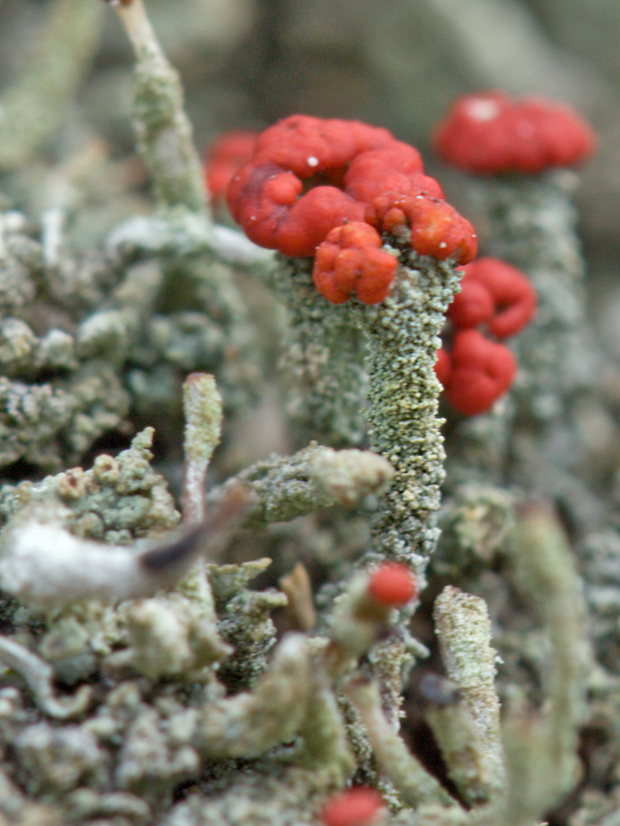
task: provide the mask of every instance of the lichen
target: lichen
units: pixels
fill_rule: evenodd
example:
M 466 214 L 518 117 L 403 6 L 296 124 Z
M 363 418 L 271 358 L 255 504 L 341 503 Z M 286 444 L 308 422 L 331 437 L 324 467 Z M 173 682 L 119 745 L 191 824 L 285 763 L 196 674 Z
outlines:
M 439 534 L 435 520 L 440 501 L 440 488 L 444 477 L 443 462 L 445 456 L 438 412 L 439 385 L 434 372 L 437 350 L 447 308 L 458 287 L 460 276 L 451 265 L 405 251 L 396 281 L 396 287 L 382 304 L 363 309 L 360 318 L 369 338 L 369 383 L 367 415 L 371 447 L 390 461 L 396 471 L 392 486 L 381 502 L 372 523 L 373 549 L 369 558 L 380 556 L 407 560 L 421 577 Z
M 40 483 L 24 482 L 16 486 L 6 485 L 0 488 L 0 513 L 5 522 L 22 508 L 29 505 L 34 516 L 37 503 L 55 503 L 66 512 L 65 523 L 75 535 L 104 541 L 113 544 L 127 544 L 138 538 L 160 534 L 176 526 L 180 518 L 164 478 L 151 468 L 152 455 L 151 450 L 154 434 L 153 428 L 148 428 L 135 437 L 130 448 L 122 452 L 116 457 L 102 454 L 97 457 L 91 469 L 86 471 L 78 467 L 44 479 Z
M 381 239 L 399 267 L 388 298 L 376 305 L 328 303 L 313 286 L 310 259 L 288 259 L 258 250 L 235 229 L 213 225 L 179 76 L 162 51 L 140 0 L 112 4 L 133 44 L 136 63 L 132 116 L 140 162 L 106 158 L 107 148 L 71 147 L 76 136 L 52 148 L 62 163 L 2 179 L 31 220 L 0 195 L 0 463 L 7 472 L 0 496 L 0 823 L 190 826 L 316 825 L 326 798 L 360 782 L 381 790 L 393 826 L 531 826 L 542 821 L 582 826 L 610 823 L 617 809 L 620 754 L 619 632 L 617 505 L 616 388 L 590 328 L 568 173 L 463 183 L 463 194 L 481 215 L 482 242 L 529 273 L 539 294 L 539 315 L 515 347 L 521 369 L 511 393 L 484 416 L 466 419 L 449 412 L 445 432 L 434 365 L 447 307 L 459 286 L 453 260 L 439 261 L 412 253 L 407 232 Z M 103 4 L 54 0 L 42 58 L 1 99 L 0 166 L 10 167 L 46 140 L 92 52 L 94 26 Z M 373 597 L 371 579 L 385 560 L 405 562 L 417 596 L 397 609 Z M 549 510 L 523 502 L 533 493 L 559 504 L 563 523 Z M 570 792 L 573 814 L 549 813 Z M 155 194 L 156 212 L 148 213 L 145 174 Z M 219 104 L 204 98 L 208 121 Z M 586 768 L 578 784 L 579 755 Z

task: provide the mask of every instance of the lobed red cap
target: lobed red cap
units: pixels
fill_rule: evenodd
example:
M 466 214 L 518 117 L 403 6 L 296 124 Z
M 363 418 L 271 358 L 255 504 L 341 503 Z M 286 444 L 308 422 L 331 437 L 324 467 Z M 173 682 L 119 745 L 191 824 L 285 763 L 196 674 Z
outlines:
M 312 257 L 331 231 L 346 224 L 368 222 L 380 231 L 391 232 L 390 226 L 380 217 L 382 199 L 387 191 L 398 207 L 406 202 L 405 215 L 412 247 L 421 254 L 444 259 L 451 257 L 461 263 L 471 260 L 476 252 L 476 239 L 472 226 L 444 201 L 439 183 L 424 174 L 422 161 L 416 149 L 397 140 L 387 130 L 355 121 L 327 120 L 294 114 L 265 130 L 257 139 L 253 156 L 233 177 L 228 188 L 227 197 L 230 212 L 253 242 L 289 256 Z M 381 272 L 386 284 L 388 267 L 393 272 L 393 265 L 387 258 L 372 253 L 372 267 Z M 331 300 L 339 300 L 339 291 L 326 286 L 324 294 Z M 370 294 L 365 298 L 357 288 L 358 296 L 367 303 L 381 301 Z M 366 207 L 372 203 L 372 219 L 366 217 Z M 356 257 L 349 253 L 342 260 Z M 362 279 L 360 286 L 370 282 Z M 349 273 L 355 269 L 351 263 Z
M 491 301 L 491 311 L 481 321 L 486 322 L 491 333 L 499 339 L 504 339 L 521 331 L 531 321 L 536 309 L 536 294 L 532 285 L 526 275 L 516 268 L 498 259 L 490 257 L 483 257 L 472 262 L 463 267 L 464 274 L 461 293 L 456 296 L 449 309 L 448 316 L 457 327 L 476 326 L 465 322 L 466 314 L 473 315 L 474 291 L 484 290 Z M 482 313 L 480 295 L 476 300 L 478 311 Z
M 419 189 L 406 194 L 390 191 L 376 198 L 365 211 L 365 220 L 381 231 L 405 238 L 407 233 L 410 245 L 418 254 L 431 256 L 440 260 L 452 258 L 458 263 L 467 263 L 475 257 L 477 250 L 477 237 L 472 225 L 444 200 Z
M 516 173 L 537 174 L 549 168 L 571 166 L 587 159 L 596 148 L 596 137 L 588 123 L 568 105 L 538 97 L 527 97 L 517 101 L 501 91 L 489 91 L 458 98 L 437 128 L 434 137 L 434 147 L 443 160 L 465 171 L 484 174 Z
M 222 134 L 208 147 L 205 156 L 205 179 L 213 200 L 217 201 L 224 198 L 230 181 L 239 168 L 253 157 L 258 136 L 257 132 L 246 130 L 234 130 Z
M 397 261 L 395 257 L 381 248 L 382 241 L 375 229 L 365 222 L 353 222 L 332 229 L 317 249 L 312 277 L 319 292 L 332 303 L 339 304 L 349 299 L 354 291 L 364 304 L 375 304 L 383 301 L 386 297 L 397 270 Z
M 452 366 L 445 392 L 448 402 L 457 410 L 467 415 L 477 415 L 490 409 L 497 399 L 505 393 L 513 382 L 517 367 L 516 361 L 510 350 L 503 344 L 491 341 L 476 329 L 465 329 L 457 332 L 454 338 L 451 353 L 451 362 Z

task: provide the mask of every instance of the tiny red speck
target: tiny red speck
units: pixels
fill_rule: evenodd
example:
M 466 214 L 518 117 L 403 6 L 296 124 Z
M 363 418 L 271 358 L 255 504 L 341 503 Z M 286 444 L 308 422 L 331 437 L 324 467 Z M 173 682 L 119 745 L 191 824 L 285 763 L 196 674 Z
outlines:
M 339 794 L 326 803 L 322 810 L 321 821 L 324 826 L 371 826 L 380 810 L 384 808 L 384 803 L 382 797 L 376 790 L 363 787 L 357 787 Z
M 368 583 L 368 594 L 376 602 L 388 607 L 401 607 L 414 598 L 417 592 L 417 585 L 416 578 L 406 565 L 399 563 L 386 563 L 372 573 Z

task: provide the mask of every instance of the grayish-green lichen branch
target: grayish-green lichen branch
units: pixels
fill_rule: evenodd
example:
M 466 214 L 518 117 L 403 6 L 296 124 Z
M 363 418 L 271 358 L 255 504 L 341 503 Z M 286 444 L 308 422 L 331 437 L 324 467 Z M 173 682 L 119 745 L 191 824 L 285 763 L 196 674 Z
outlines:
M 0 171 L 14 170 L 23 165 L 51 136 L 61 122 L 87 69 L 97 42 L 102 10 L 102 4 L 89 0 L 55 0 L 49 11 L 42 43 L 28 70 L 0 96 Z
M 183 211 L 173 211 L 165 214 L 132 217 L 112 231 L 107 241 L 110 252 L 129 260 L 137 256 L 190 256 L 215 253 L 222 261 L 245 267 L 251 267 L 268 282 L 273 268 L 273 253 L 254 244 L 240 231 L 219 225 L 209 226 L 199 214 Z
M 79 688 L 75 696 L 71 698 L 59 699 L 55 696 L 52 687 L 52 682 L 54 676 L 52 666 L 22 645 L 15 641 L 0 635 L 0 663 L 21 675 L 34 696 L 37 704 L 45 714 L 60 720 L 81 716 L 88 708 L 91 702 L 92 694 L 92 686 L 83 685 Z
M 368 559 L 387 558 L 405 561 L 413 567 L 422 583 L 427 559 L 434 549 L 439 532 L 435 521 L 440 502 L 440 487 L 444 477 L 443 463 L 445 458 L 437 400 L 441 387 L 433 371 L 446 311 L 458 288 L 460 276 L 452 265 L 410 252 L 400 264 L 395 284 L 385 301 L 375 306 L 361 307 L 357 317 L 367 333 L 369 344 L 369 385 L 366 415 L 369 423 L 371 447 L 390 461 L 395 470 L 392 486 L 380 502 L 372 523 L 373 547 Z
M 317 509 L 339 505 L 352 508 L 370 494 L 383 494 L 393 478 L 393 469 L 385 459 L 369 451 L 353 450 L 337 450 L 319 445 L 311 445 L 291 456 L 274 456 L 246 468 L 222 486 L 209 492 L 207 496 L 207 508 L 213 507 L 232 486 L 240 484 L 248 488 L 251 500 L 246 524 L 250 527 L 259 527 L 271 522 L 288 521 Z
M 201 164 L 192 141 L 192 127 L 183 109 L 183 92 L 177 73 L 169 63 L 161 48 L 149 21 L 142 0 L 134 0 L 128 5 L 119 4 L 116 8 L 131 41 L 137 58 L 134 97 L 134 124 L 139 150 L 152 176 L 156 195 L 162 206 L 169 207 L 182 206 L 193 212 L 207 214 L 207 198 Z
M 472 720 L 477 737 L 476 758 L 477 770 L 472 777 L 472 766 L 462 765 L 460 760 L 468 758 L 466 752 L 454 751 L 451 755 L 455 772 L 453 779 L 464 782 L 465 795 L 483 802 L 495 798 L 505 790 L 505 772 L 500 723 L 499 702 L 495 688 L 496 653 L 491 646 L 491 630 L 486 603 L 478 597 L 465 593 L 454 587 L 448 586 L 441 593 L 434 604 L 434 619 L 442 657 L 448 676 L 460 690 L 461 702 Z
M 360 680 L 354 680 L 346 687 L 346 695 L 355 707 L 368 734 L 381 772 L 393 783 L 405 804 L 414 807 L 427 803 L 439 803 L 445 806 L 454 805 L 454 800 L 439 783 L 408 750 L 404 742 L 383 714 L 378 685 Z
M 0 517 L 4 523 L 26 506 L 56 509 L 56 521 L 68 528 L 75 536 L 100 540 L 110 544 L 129 544 L 143 537 L 157 537 L 179 524 L 180 517 L 164 478 L 151 467 L 152 454 L 150 449 L 154 438 L 154 428 L 146 428 L 134 437 L 130 447 L 114 457 L 102 453 L 96 458 L 91 469 L 85 471 L 79 466 L 36 482 L 25 481 L 16 486 L 6 484 L 0 488 Z
M 585 708 L 586 673 L 588 665 L 588 648 L 584 623 L 585 609 L 579 580 L 575 570 L 570 548 L 563 530 L 551 512 L 540 506 L 530 506 L 518 520 L 513 537 L 512 559 L 516 580 L 521 592 L 537 610 L 551 644 L 551 663 L 545 687 L 548 700 L 536 716 L 524 709 L 514 710 L 509 719 L 505 736 L 510 784 L 508 811 L 512 812 L 515 825 L 528 824 L 557 802 L 577 782 L 578 772 L 576 750 L 579 726 L 582 721 Z
M 435 687 L 425 696 L 431 705 L 425 712 L 425 719 L 430 726 L 447 768 L 448 775 L 456 786 L 463 801 L 469 806 L 480 806 L 492 800 L 499 790 L 488 783 L 488 759 L 476 724 L 469 710 L 461 700 L 460 693 L 455 683 L 427 673 L 426 682 L 434 676 Z
M 183 512 L 184 522 L 189 525 L 199 524 L 205 517 L 205 483 L 207 470 L 212 455 L 220 440 L 223 415 L 222 400 L 213 376 L 206 374 L 193 373 L 188 376 L 183 387 L 183 402 L 185 418 L 184 445 Z
M 343 785 L 355 769 L 355 763 L 342 716 L 334 691 L 321 661 L 315 657 L 313 664 L 307 716 L 300 730 L 303 741 L 303 749 L 300 756 L 300 765 L 319 771 L 323 770 L 330 774 L 335 784 Z
M 366 350 L 365 334 L 353 321 L 349 305 L 332 305 L 318 293 L 312 279 L 312 259 L 287 259 L 277 255 L 277 261 L 269 283 L 286 302 L 288 317 L 286 338 L 283 343 L 280 364 L 287 382 L 287 411 L 294 426 L 297 441 L 300 446 L 313 439 L 334 447 L 346 447 L 359 445 L 363 431 L 362 412 L 367 381 L 363 363 Z
M 283 639 L 276 650 L 267 672 L 261 677 L 251 692 L 243 693 L 211 703 L 199 716 L 196 727 L 195 742 L 200 752 L 208 757 L 257 757 L 278 744 L 291 740 L 299 730 L 307 711 L 309 692 L 312 685 L 310 660 L 307 637 L 300 634 L 291 634 Z

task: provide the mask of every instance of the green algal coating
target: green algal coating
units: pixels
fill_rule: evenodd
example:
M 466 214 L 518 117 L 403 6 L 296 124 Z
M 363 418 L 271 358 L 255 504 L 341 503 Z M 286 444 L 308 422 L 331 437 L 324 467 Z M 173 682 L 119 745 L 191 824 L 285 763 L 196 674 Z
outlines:
M 366 385 L 366 377 L 363 362 L 366 346 L 364 333 L 351 319 L 350 305 L 333 305 L 317 293 L 312 278 L 312 259 L 288 259 L 278 256 L 278 265 L 271 280 L 278 293 L 285 300 L 289 316 L 287 338 L 282 349 L 281 366 L 287 377 L 289 392 L 287 406 L 289 415 L 296 428 L 298 446 L 306 445 L 311 438 L 336 448 L 359 444 L 363 430 L 361 411 Z
M 381 499 L 372 524 L 373 547 L 367 561 L 385 558 L 402 560 L 413 566 L 419 576 L 423 575 L 426 560 L 435 547 L 439 532 L 434 517 L 440 503 L 440 486 L 444 477 L 443 464 L 445 457 L 438 413 L 438 398 L 441 388 L 434 372 L 437 351 L 440 345 L 439 334 L 444 323 L 446 310 L 458 288 L 459 274 L 450 263 L 405 252 L 393 289 L 385 301 L 376 306 L 360 307 L 358 317 L 368 337 L 369 345 L 368 373 L 369 379 L 367 418 L 369 424 L 371 448 L 388 459 L 396 471 L 390 490 Z

